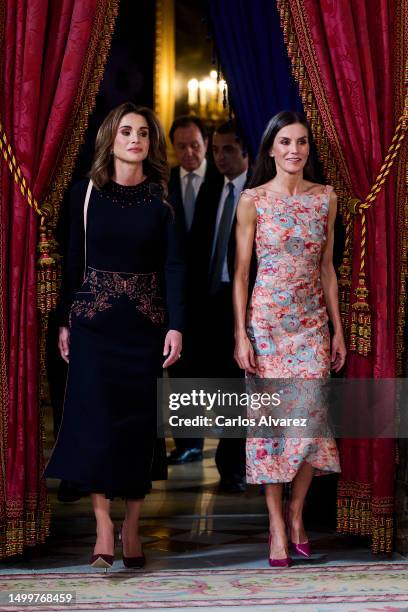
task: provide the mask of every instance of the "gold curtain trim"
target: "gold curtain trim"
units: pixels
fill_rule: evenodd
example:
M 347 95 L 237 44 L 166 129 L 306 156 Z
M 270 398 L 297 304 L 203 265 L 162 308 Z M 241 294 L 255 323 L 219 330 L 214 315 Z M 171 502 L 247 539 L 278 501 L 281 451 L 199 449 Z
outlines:
M 0 523 L 1 521 L 1 499 L 6 499 L 6 474 L 5 459 L 7 432 L 7 412 L 9 403 L 8 380 L 6 353 L 6 340 L 5 335 L 6 323 L 4 309 L 3 295 L 1 290 L 0 295 L 0 474 L 1 478 L 0 487 Z M 3 239 L 3 229 L 0 227 L 0 279 L 6 279 L 5 268 L 5 263 L 3 257 L 4 248 Z M 0 167 L 0 185 L 2 177 L 2 170 Z M 0 209 L 2 195 L 0 192 Z
M 351 184 L 336 134 L 330 119 L 331 117 L 312 44 L 312 40 L 301 0 L 277 0 L 277 6 L 280 14 L 283 33 L 294 76 L 298 84 L 305 111 L 311 125 L 318 149 L 325 147 L 324 154 L 321 159 L 325 172 L 339 194 L 340 208 L 346 228 L 345 243 L 342 265 L 340 266 L 339 295 L 341 317 L 346 337 L 349 330 L 353 240 L 354 228 L 354 216 L 348 204 L 352 195 Z M 348 494 L 344 491 L 338 493 L 338 530 L 349 534 L 349 519 L 354 517 L 353 528 L 362 535 L 367 519 L 367 506 L 370 502 L 371 491 L 366 492 L 367 500 L 357 500 L 361 494 L 361 483 L 356 483 L 356 489 Z M 381 552 L 392 549 L 392 539 L 393 517 L 375 517 L 375 524 L 371 525 L 372 547 L 373 552 Z M 300 48 L 299 39 L 303 40 L 308 56 L 307 68 Z M 324 125 L 319 114 L 318 101 L 327 122 Z M 332 157 L 327 158 L 327 153 L 332 149 L 337 166 Z M 314 91 L 319 92 L 319 101 L 315 98 Z M 293 13 L 290 6 L 294 7 Z
M 298 85 L 305 112 L 310 123 L 320 159 L 327 177 L 337 193 L 339 202 L 339 208 L 345 227 L 345 241 L 342 264 L 339 269 L 340 276 L 339 283 L 339 294 L 340 312 L 344 331 L 346 338 L 349 328 L 349 324 L 352 263 L 352 252 L 354 225 L 354 220 L 347 203 L 351 196 L 351 183 L 334 126 L 331 122 L 330 134 L 335 146 L 332 154 L 332 143 L 328 136 L 327 130 L 323 122 L 314 91 L 300 48 L 297 31 L 291 11 L 289 0 L 277 0 L 277 5 L 280 15 L 281 24 L 289 58 L 291 62 L 293 75 Z M 325 108 L 327 121 L 331 121 L 328 103 L 325 98 L 324 87 L 320 82 L 320 77 L 316 61 L 310 42 L 310 35 L 307 23 L 303 21 L 300 25 L 304 32 L 302 38 L 307 41 L 308 51 L 312 56 L 315 62 L 314 81 L 317 85 L 321 102 Z
M 407 102 L 405 98 L 404 111 L 397 124 L 393 139 L 376 181 L 364 203 L 350 196 L 351 185 L 345 162 L 343 158 L 321 80 L 317 61 L 315 55 L 306 14 L 302 0 L 278 0 L 278 7 L 281 17 L 281 22 L 295 78 L 298 82 L 302 99 L 314 134 L 316 129 L 313 125 L 313 116 L 307 104 L 310 100 L 318 110 L 318 103 L 322 106 L 325 121 L 325 127 L 334 143 L 333 152 L 341 170 L 343 179 L 347 184 L 349 195 L 346 199 L 348 206 L 341 208 L 346 227 L 345 244 L 342 263 L 340 267 L 339 292 L 340 312 L 345 335 L 349 342 L 350 351 L 354 351 L 366 358 L 371 351 L 371 311 L 368 299 L 369 291 L 367 286 L 365 270 L 367 234 L 366 211 L 375 200 L 383 187 L 397 156 L 406 133 L 407 125 Z M 360 264 L 357 287 L 354 294 L 354 300 L 350 309 L 350 296 L 352 284 L 352 239 L 354 231 L 353 215 L 359 212 L 361 223 L 360 250 Z M 306 49 L 307 68 L 296 37 L 300 37 Z M 326 166 L 324 156 L 321 161 L 329 177 L 331 168 Z M 323 121 L 317 124 L 317 130 L 323 130 Z M 316 137 L 318 148 L 322 145 Z M 315 97 L 313 91 L 318 91 Z
M 337 499 L 337 530 L 339 533 L 371 537 L 372 545 L 372 554 L 389 553 L 393 553 L 393 539 L 394 529 L 392 516 L 375 516 L 372 511 L 371 504 L 369 501 L 357 500 L 352 497 L 346 497 Z
M 57 296 L 58 266 L 56 265 L 58 258 L 55 253 L 56 245 L 51 227 L 46 228 L 46 222 L 50 220 L 55 228 L 57 220 L 60 201 L 71 177 L 78 151 L 87 127 L 89 115 L 95 104 L 95 99 L 103 74 L 113 32 L 119 4 L 119 0 L 107 0 L 107 2 L 99 2 L 94 20 L 93 31 L 89 44 L 89 51 L 83 69 L 70 124 L 65 132 L 66 136 L 60 148 L 60 154 L 53 172 L 54 176 L 48 194 L 40 206 L 26 180 L 0 120 L 0 148 L 7 166 L 28 205 L 41 217 L 39 245 L 40 256 L 38 262 L 38 306 L 41 313 L 47 315 L 50 310 L 56 306 Z
M 359 213 L 363 215 L 365 210 L 369 209 L 374 202 L 381 191 L 394 164 L 408 128 L 408 95 L 405 100 L 403 112 L 398 121 L 393 138 L 383 164 L 367 198 L 362 202 L 357 199 L 351 200 L 352 212 L 355 214 Z M 404 82 L 408 85 L 408 61 L 405 70 Z
M 47 216 L 47 212 L 42 210 L 39 205 L 37 200 L 33 194 L 24 176 L 19 163 L 8 140 L 3 126 L 0 119 L 0 149 L 7 166 L 16 183 L 19 187 L 23 197 L 31 208 L 32 207 L 35 211 L 42 219 Z
M 349 204 L 350 211 L 354 214 L 359 214 L 361 221 L 360 252 L 360 262 L 358 278 L 358 285 L 355 291 L 355 299 L 352 305 L 352 317 L 349 349 L 365 357 L 371 352 L 371 310 L 368 298 L 369 292 L 366 282 L 365 266 L 366 262 L 367 224 L 366 214 L 368 209 L 372 206 L 383 188 L 397 157 L 407 132 L 408 124 L 408 96 L 405 96 L 403 115 L 399 118 L 390 147 L 374 184 L 364 202 L 357 199 L 350 199 Z M 408 62 L 405 68 L 404 83 L 408 85 Z
M 95 14 L 92 34 L 89 43 L 87 57 L 84 64 L 76 98 L 71 116 L 71 121 L 65 132 L 65 137 L 61 145 L 59 155 L 56 160 L 48 192 L 44 200 L 44 207 L 48 207 L 52 212 L 52 225 L 54 229 L 58 218 L 59 206 L 66 188 L 71 178 L 79 148 L 83 140 L 88 123 L 89 116 L 95 105 L 96 97 L 103 75 L 119 8 L 119 0 L 99 0 Z
M 56 160 L 48 193 L 41 206 L 34 197 L 23 174 L 2 127 L 0 134 L 0 148 L 8 167 L 24 198 L 41 218 L 38 249 L 40 254 L 38 261 L 37 290 L 37 303 L 41 316 L 41 322 L 39 343 L 40 349 L 41 391 L 44 396 L 45 358 L 46 335 L 49 311 L 56 305 L 58 283 L 60 278 L 59 258 L 56 254 L 56 244 L 53 234 L 63 193 L 71 177 L 76 157 L 86 129 L 89 115 L 95 103 L 95 98 L 104 70 L 119 5 L 119 0 L 98 0 L 86 61 L 83 66 L 80 84 L 74 105 L 70 124 L 65 132 L 65 137 Z M 5 513 L 0 507 L 0 557 L 21 554 L 25 546 L 44 542 L 49 530 L 50 512 L 46 497 L 45 484 L 41 477 L 39 488 L 39 501 L 25 499 L 21 508 L 11 508 L 6 504 Z M 3 388 L 0 424 L 4 420 L 0 443 L 2 448 L 7 437 L 7 421 L 8 399 L 4 397 L 5 384 Z M 43 465 L 42 444 L 45 435 L 42 411 L 40 413 L 39 466 Z M 3 44 L 4 10 L 4 3 L 0 2 L 0 34 Z M 3 368 L 5 351 L 2 350 L 0 373 L 3 379 Z M 18 519 L 8 519 L 11 513 L 22 517 Z M 5 483 L 5 466 L 2 453 L 2 467 Z M 4 349 L 4 338 L 0 338 L 2 344 L 0 348 Z M 29 506 L 31 510 L 24 510 L 24 506 Z M 43 510 L 32 510 L 33 506 Z M 7 371 L 4 380 L 7 384 Z M 0 305 L 0 317 L 3 313 Z M 2 253 L 0 241 L 0 257 Z
M 58 207 L 73 171 L 75 160 L 87 126 L 89 115 L 95 104 L 95 100 L 103 74 L 114 28 L 120 0 L 108 0 L 106 9 L 105 2 L 99 2 L 94 21 L 93 32 L 90 39 L 88 55 L 84 65 L 76 98 L 70 126 L 65 132 L 66 136 L 60 148 L 60 154 L 53 171 L 54 177 L 51 181 L 51 186 L 42 206 L 40 206 L 26 180 L 6 134 L 0 118 L 0 149 L 8 168 L 28 205 L 41 217 L 41 225 L 48 219 L 53 219 L 55 227 Z
M 9 402 L 9 391 L 7 361 L 7 346 L 5 334 L 6 325 L 4 297 L 1 283 L 0 286 L 0 480 L 0 530 L 6 519 L 6 460 L 5 455 L 6 451 L 7 429 L 7 414 Z M 4 57 L 3 50 L 5 42 L 4 36 L 5 22 L 5 2 L 0 2 L 0 57 Z M 6 229 L 0 226 L 0 279 L 6 279 L 5 261 L 3 256 L 4 252 L 3 233 Z M 0 91 L 3 91 L 4 67 L 4 63 L 0 67 Z M 2 183 L 2 164 L 0 164 L 0 186 Z M 3 196 L 0 189 L 0 211 L 2 207 L 1 201 Z M 0 531 L 0 542 L 4 541 Z M 2 502 L 4 499 L 4 507 Z
M 24 547 L 29 546 L 34 546 L 45 542 L 49 532 L 51 513 L 49 508 L 44 511 L 39 512 L 25 511 L 23 518 L 16 520 L 9 520 L 0 526 L 0 559 L 21 554 L 24 552 Z
M 403 360 L 405 353 L 405 337 L 407 294 L 408 258 L 408 143 L 405 143 L 404 150 L 402 153 L 398 173 L 398 182 L 401 186 L 399 191 L 401 195 L 397 198 L 399 206 L 398 210 L 399 242 L 399 271 L 398 278 L 399 282 L 397 304 L 398 312 L 397 310 L 396 348 L 397 376 L 402 376 L 404 373 L 404 367 Z
M 64 192 L 71 178 L 79 148 L 83 140 L 88 123 L 89 116 L 95 104 L 96 97 L 105 67 L 119 6 L 119 0 L 99 0 L 93 22 L 93 28 L 89 43 L 87 56 L 83 66 L 81 77 L 69 125 L 65 131 L 65 137 L 61 145 L 50 183 L 50 187 L 40 210 L 48 212 L 48 226 L 41 223 L 38 247 L 39 254 L 37 280 L 37 302 L 41 317 L 40 345 L 41 397 L 45 398 L 46 348 L 46 340 L 49 312 L 57 306 L 58 292 L 61 281 L 61 262 L 58 254 L 54 233 L 58 217 L 60 203 Z
M 321 79 L 320 71 L 312 43 L 312 39 L 304 8 L 301 0 L 277 0 L 277 4 L 288 55 L 291 62 L 293 75 L 298 84 L 305 112 L 312 127 L 314 137 L 318 146 L 318 153 L 328 178 L 335 188 L 342 206 L 345 206 L 352 193 L 352 185 L 334 122 L 331 116 L 330 105 L 327 99 L 324 84 Z M 301 39 L 307 51 L 307 58 L 303 56 L 299 43 Z M 296 7 L 294 12 L 291 7 L 292 3 Z
M 397 174 L 397 208 L 398 244 L 398 271 L 396 333 L 396 360 L 397 376 L 402 376 L 404 372 L 403 359 L 405 352 L 405 333 L 407 300 L 406 283 L 408 272 L 408 143 L 405 139 L 400 156 Z M 400 109 L 405 100 L 405 106 L 408 106 L 406 101 L 408 77 L 405 73 L 405 84 L 398 78 L 405 66 L 405 71 L 408 63 L 407 53 L 408 27 L 408 0 L 401 0 L 397 4 L 396 25 L 394 56 L 395 72 L 396 76 L 395 89 L 396 109 Z
M 337 529 L 339 533 L 364 536 L 370 536 L 372 540 L 372 552 L 376 554 L 393 552 L 393 535 L 394 523 L 393 519 L 394 501 L 393 497 L 383 498 L 372 497 L 372 485 L 367 483 L 351 482 L 340 481 L 338 485 L 337 512 Z

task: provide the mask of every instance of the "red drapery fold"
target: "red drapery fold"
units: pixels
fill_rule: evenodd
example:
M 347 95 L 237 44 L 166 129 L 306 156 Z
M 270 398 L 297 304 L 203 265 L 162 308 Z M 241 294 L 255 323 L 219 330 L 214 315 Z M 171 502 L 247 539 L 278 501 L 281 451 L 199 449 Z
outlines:
M 13 150 L 16 162 L 40 204 L 49 190 L 61 190 L 68 179 L 97 89 L 108 50 L 119 0 L 4 0 L 0 11 L 1 65 L 0 80 L 2 95 L 0 99 L 0 119 L 3 130 Z M 1 156 L 0 177 L 0 260 L 1 282 L 0 319 L 0 382 L 1 386 L 0 443 L 2 450 L 0 457 L 0 557 L 21 553 L 24 546 L 44 541 L 49 528 L 49 511 L 42 473 L 42 427 L 39 409 L 39 322 L 37 308 L 37 280 L 36 266 L 39 217 L 29 205 Z M 65 164 L 64 173 L 59 168 Z
M 402 43 L 399 36 L 397 18 L 400 0 L 377 0 L 374 8 L 371 0 L 286 0 L 278 4 L 288 6 L 291 24 L 296 34 L 297 42 L 319 113 L 321 123 L 329 140 L 338 170 L 347 191 L 363 202 L 374 184 L 392 139 L 397 120 L 403 109 L 395 107 L 395 80 L 404 76 L 394 73 L 400 67 L 393 64 L 394 46 Z M 347 377 L 393 378 L 396 374 L 396 353 L 395 349 L 397 280 L 396 183 L 393 171 L 367 214 L 367 245 L 366 270 L 372 321 L 372 351 L 367 358 L 349 351 L 347 366 Z M 340 440 L 342 473 L 339 487 L 339 531 L 373 536 L 373 552 L 391 551 L 394 484 L 395 441 L 383 439 L 369 440 Z M 357 218 L 354 234 L 351 302 L 357 285 L 360 262 L 361 224 Z

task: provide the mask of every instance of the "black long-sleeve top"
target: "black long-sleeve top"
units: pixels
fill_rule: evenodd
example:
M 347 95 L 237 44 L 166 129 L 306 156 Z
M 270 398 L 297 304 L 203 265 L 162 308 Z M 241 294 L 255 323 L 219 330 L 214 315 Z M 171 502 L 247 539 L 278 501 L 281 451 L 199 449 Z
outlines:
M 93 187 L 88 205 L 86 239 L 86 263 L 85 255 L 84 203 L 89 180 L 84 180 L 75 185 L 72 189 L 70 200 L 69 242 L 64 271 L 62 295 L 60 307 L 60 325 L 68 325 L 69 311 L 75 295 L 82 283 L 86 266 L 111 272 L 138 273 L 158 272 L 167 306 L 169 329 L 183 331 L 185 314 L 184 298 L 185 288 L 185 266 L 180 229 L 175 220 L 171 207 L 163 201 L 159 187 L 147 180 L 136 186 L 122 186 L 112 181 L 99 190 Z

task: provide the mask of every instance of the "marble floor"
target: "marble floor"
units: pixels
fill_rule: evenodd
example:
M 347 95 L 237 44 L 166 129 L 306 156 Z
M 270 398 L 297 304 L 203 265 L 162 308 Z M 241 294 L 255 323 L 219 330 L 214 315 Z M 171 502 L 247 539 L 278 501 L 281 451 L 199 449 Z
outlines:
M 146 498 L 141 521 L 141 531 L 145 554 L 148 560 L 147 570 L 154 572 L 158 570 L 257 568 L 264 570 L 268 567 L 267 556 L 268 521 L 265 511 L 265 500 L 258 487 L 249 487 L 245 493 L 225 494 L 218 491 L 218 474 L 214 464 L 215 441 L 206 441 L 204 462 L 170 467 L 168 481 L 155 483 L 152 493 Z M 28 551 L 23 558 L 8 560 L 0 565 L 0 574 L 11 574 L 51 572 L 89 572 L 88 559 L 93 547 L 95 526 L 88 497 L 74 503 L 59 503 L 56 497 L 58 481 L 49 480 L 49 487 L 52 510 L 52 525 L 50 537 L 44 545 Z M 333 491 L 333 486 L 324 485 L 332 497 L 325 505 L 318 499 L 319 491 L 310 499 L 306 515 L 306 524 L 313 546 L 314 554 L 311 560 L 294 559 L 297 566 L 327 566 L 339 564 L 387 563 L 391 562 L 408 563 L 408 559 L 395 554 L 391 557 L 372 558 L 367 541 L 337 535 L 334 530 Z M 112 506 L 113 518 L 118 528 L 123 514 L 123 502 L 115 501 Z M 123 571 L 119 547 L 117 547 L 113 572 Z
M 149 570 L 172 569 L 250 567 L 267 567 L 267 549 L 268 525 L 264 498 L 256 486 L 249 486 L 245 493 L 227 494 L 218 491 L 218 473 L 214 463 L 215 442 L 207 439 L 203 462 L 169 467 L 169 480 L 154 483 L 153 491 L 146 499 L 142 510 L 141 533 Z M 88 571 L 87 561 L 93 546 L 95 525 L 88 496 L 75 503 L 59 503 L 56 497 L 58 481 L 48 480 L 52 512 L 51 535 L 44 545 L 32 550 L 28 549 L 24 558 L 1 564 L 0 573 L 27 570 Z M 334 498 L 326 505 L 315 499 L 320 494 L 312 491 L 313 495 L 307 508 L 305 521 L 314 551 L 312 562 L 321 564 L 373 562 L 373 558 L 364 539 L 352 538 L 336 534 L 334 528 L 335 520 L 333 512 Z M 120 526 L 124 508 L 122 500 L 112 503 L 112 515 L 116 525 Z M 374 557 L 380 562 L 405 560 L 395 553 L 392 557 Z M 114 566 L 122 567 L 119 558 Z M 311 563 L 298 559 L 297 563 Z M 332 490 L 324 483 L 329 494 Z

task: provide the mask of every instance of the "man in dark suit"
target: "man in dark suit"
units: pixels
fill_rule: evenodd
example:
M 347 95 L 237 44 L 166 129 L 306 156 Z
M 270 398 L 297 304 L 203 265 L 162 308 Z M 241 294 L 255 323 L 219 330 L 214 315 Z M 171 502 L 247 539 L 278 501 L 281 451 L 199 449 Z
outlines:
M 210 323 L 205 337 L 212 337 L 212 358 L 207 360 L 207 367 L 203 376 L 218 378 L 233 378 L 243 376 L 243 371 L 239 369 L 233 357 L 234 347 L 234 321 L 232 303 L 232 288 L 235 254 L 235 222 L 237 205 L 242 190 L 246 187 L 248 179 L 248 158 L 242 139 L 238 133 L 235 121 L 228 121 L 219 127 L 213 136 L 212 149 L 215 165 L 224 178 L 218 193 L 216 217 L 212 233 L 211 252 L 209 261 L 208 292 L 206 321 Z M 239 492 L 245 490 L 245 439 L 222 438 L 219 443 L 215 458 L 220 477 L 220 489 L 229 492 Z
M 181 232 L 184 237 L 187 266 L 187 294 L 186 299 L 187 311 L 185 332 L 183 336 L 183 357 L 169 369 L 169 375 L 180 378 L 198 378 L 204 376 L 205 354 L 200 348 L 202 343 L 202 320 L 206 315 L 204 311 L 208 274 L 208 267 L 211 245 L 211 234 L 214 226 L 219 194 L 223 183 L 223 178 L 219 173 L 206 159 L 208 140 L 206 129 L 200 119 L 194 116 L 183 116 L 175 119 L 170 130 L 170 136 L 179 165 L 172 169 L 169 184 L 169 201 L 173 205 L 177 221 L 181 228 Z M 168 460 L 170 465 L 202 460 L 203 438 L 175 438 L 176 448 L 169 453 Z

